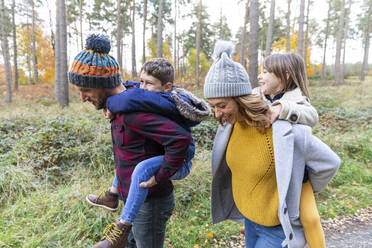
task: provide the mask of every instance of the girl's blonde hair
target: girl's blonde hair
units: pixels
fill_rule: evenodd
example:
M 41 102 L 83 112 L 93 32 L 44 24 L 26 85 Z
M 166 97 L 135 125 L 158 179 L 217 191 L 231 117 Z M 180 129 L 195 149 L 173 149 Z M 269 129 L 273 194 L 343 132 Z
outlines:
M 263 67 L 269 72 L 273 74 L 280 79 L 284 87 L 282 93 L 292 90 L 298 87 L 301 91 L 303 95 L 307 97 L 308 100 L 310 100 L 310 95 L 308 89 L 308 84 L 305 65 L 303 58 L 297 54 L 293 53 L 289 53 L 285 54 L 274 54 L 267 57 L 264 61 Z
M 241 96 L 233 97 L 233 99 L 237 104 L 239 109 L 239 113 L 243 118 L 246 125 L 257 127 L 261 132 L 265 127 L 269 127 L 271 124 L 269 117 L 267 115 L 267 111 L 269 111 L 269 107 L 265 101 L 263 100 L 261 96 L 253 94 L 248 94 L 250 95 L 245 95 Z

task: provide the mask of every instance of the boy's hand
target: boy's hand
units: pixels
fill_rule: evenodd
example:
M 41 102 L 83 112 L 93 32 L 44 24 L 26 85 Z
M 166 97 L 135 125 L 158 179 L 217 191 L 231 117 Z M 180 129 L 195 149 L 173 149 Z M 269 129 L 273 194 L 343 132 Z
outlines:
M 148 181 L 140 183 L 140 187 L 143 188 L 149 188 L 155 186 L 157 183 L 155 179 L 155 176 L 152 176 Z
M 270 116 L 269 114 L 270 122 L 272 123 L 274 122 L 279 118 L 282 107 L 281 104 L 277 104 L 277 105 L 271 107 Z
M 107 108 L 103 108 L 103 114 L 106 119 L 112 120 L 114 117 L 114 116 Z

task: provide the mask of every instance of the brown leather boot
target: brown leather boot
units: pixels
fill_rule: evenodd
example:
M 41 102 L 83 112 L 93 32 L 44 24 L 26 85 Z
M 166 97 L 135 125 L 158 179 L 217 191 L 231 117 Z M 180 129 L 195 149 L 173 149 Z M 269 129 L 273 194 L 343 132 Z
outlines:
M 116 221 L 116 222 L 109 224 L 105 229 L 101 241 L 94 245 L 92 248 L 122 248 L 126 247 L 128 241 L 128 237 L 132 226 L 131 224 L 123 223 L 119 222 L 121 221 Z
M 101 192 L 98 196 L 93 194 L 90 194 L 86 196 L 86 199 L 89 204 L 95 206 L 102 207 L 110 211 L 116 211 L 118 208 L 119 199 L 118 194 L 114 194 L 109 191 L 109 188 L 108 190 Z

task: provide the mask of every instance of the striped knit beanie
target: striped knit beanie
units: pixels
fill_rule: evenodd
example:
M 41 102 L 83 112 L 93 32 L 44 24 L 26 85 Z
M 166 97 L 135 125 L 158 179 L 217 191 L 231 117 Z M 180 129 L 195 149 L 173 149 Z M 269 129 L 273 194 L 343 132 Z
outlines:
M 246 71 L 242 65 L 232 60 L 231 55 L 233 50 L 233 46 L 231 42 L 225 41 L 218 41 L 215 46 L 214 53 L 214 62 L 211 67 L 206 77 L 204 88 L 204 94 L 205 98 L 212 98 L 229 97 L 240 96 L 244 95 L 251 94 L 252 90 L 248 75 Z
M 110 41 L 107 36 L 92 34 L 86 40 L 85 49 L 82 51 L 75 57 L 69 72 L 69 81 L 73 84 L 77 86 L 91 88 L 114 88 L 121 83 L 121 79 L 119 66 L 114 57 L 113 57 L 108 54 L 111 48 Z

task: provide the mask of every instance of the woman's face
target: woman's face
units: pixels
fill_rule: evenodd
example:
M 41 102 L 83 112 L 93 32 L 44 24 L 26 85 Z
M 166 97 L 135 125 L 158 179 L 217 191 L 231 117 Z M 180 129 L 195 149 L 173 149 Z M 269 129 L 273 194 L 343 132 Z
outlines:
M 263 67 L 260 74 L 259 73 L 258 80 L 260 85 L 260 89 L 262 93 L 266 95 L 270 95 L 271 97 L 272 98 L 283 90 L 283 85 L 281 82 L 280 78 L 278 78 L 275 74 L 268 71 Z
M 220 121 L 221 123 L 228 122 L 229 124 L 233 124 L 238 120 L 239 116 L 239 109 L 238 105 L 232 98 L 224 97 L 222 98 L 212 98 L 208 99 L 208 101 L 212 108 L 212 110 L 216 119 Z

